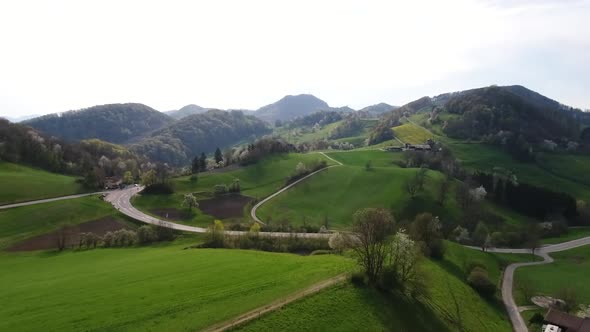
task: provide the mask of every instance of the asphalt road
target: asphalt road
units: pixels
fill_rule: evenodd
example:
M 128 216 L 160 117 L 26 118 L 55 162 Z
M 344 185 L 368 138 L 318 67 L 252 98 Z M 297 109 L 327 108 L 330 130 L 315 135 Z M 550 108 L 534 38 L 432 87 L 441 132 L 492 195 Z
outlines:
M 143 187 L 132 187 L 130 188 L 113 191 L 108 194 L 106 198 L 114 207 L 122 213 L 136 220 L 150 224 L 182 231 L 197 233 L 203 233 L 208 232 L 206 228 L 184 225 L 162 220 L 146 214 L 133 207 L 130 201 L 131 197 L 143 190 Z M 325 238 L 331 235 L 327 233 L 299 233 L 277 232 L 260 232 L 258 236 L 281 237 L 288 237 L 295 236 L 309 238 Z M 224 231 L 225 234 L 230 235 L 246 235 L 251 233 L 244 231 Z
M 521 315 L 513 297 L 514 279 L 514 272 L 518 267 L 547 264 L 554 262 L 553 258 L 549 256 L 549 253 L 557 252 L 571 249 L 586 245 L 590 245 L 590 237 L 587 237 L 557 244 L 549 245 L 540 248 L 535 251 L 535 254 L 543 258 L 543 261 L 520 263 L 514 263 L 507 266 L 504 272 L 501 291 L 504 304 L 511 321 L 514 332 L 528 332 L 527 326 Z M 491 248 L 486 251 L 492 252 L 520 254 L 530 254 L 532 250 L 528 249 Z M 474 246 L 469 248 L 476 249 Z
M 107 191 L 100 191 L 102 192 L 97 192 L 81 194 L 76 195 L 64 196 L 52 198 L 45 199 L 18 203 L 4 205 L 0 205 L 0 209 L 7 209 L 30 205 L 46 203 L 55 201 L 71 199 L 94 195 L 105 193 L 109 192 Z

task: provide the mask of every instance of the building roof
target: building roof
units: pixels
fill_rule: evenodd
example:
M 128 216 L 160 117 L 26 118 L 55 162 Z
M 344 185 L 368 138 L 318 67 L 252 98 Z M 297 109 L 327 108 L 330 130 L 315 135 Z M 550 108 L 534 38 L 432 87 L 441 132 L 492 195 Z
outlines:
M 545 321 L 551 324 L 559 326 L 565 329 L 566 332 L 590 332 L 590 318 L 582 318 L 572 315 L 553 309 L 549 309 L 545 317 Z

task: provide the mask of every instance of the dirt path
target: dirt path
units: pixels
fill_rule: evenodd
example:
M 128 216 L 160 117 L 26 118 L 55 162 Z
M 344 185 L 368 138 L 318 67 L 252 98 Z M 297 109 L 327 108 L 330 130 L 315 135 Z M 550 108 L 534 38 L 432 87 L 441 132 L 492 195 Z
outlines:
M 252 310 L 232 319 L 214 325 L 204 330 L 208 332 L 219 332 L 227 330 L 243 324 L 251 320 L 261 317 L 261 316 L 302 298 L 318 292 L 326 288 L 344 281 L 348 278 L 348 274 L 342 274 L 335 277 L 317 283 L 303 290 L 299 291 L 284 298 L 275 301 L 271 303 Z

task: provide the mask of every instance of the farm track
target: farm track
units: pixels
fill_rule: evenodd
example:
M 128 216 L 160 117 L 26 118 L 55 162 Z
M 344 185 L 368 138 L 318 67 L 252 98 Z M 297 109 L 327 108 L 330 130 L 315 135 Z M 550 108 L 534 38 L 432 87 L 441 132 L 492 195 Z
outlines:
M 307 296 L 317 293 L 324 289 L 336 284 L 343 282 L 347 279 L 348 275 L 346 274 L 343 274 L 324 280 L 305 289 L 297 292 L 286 297 L 275 301 L 270 304 L 259 307 L 232 319 L 214 325 L 204 330 L 207 332 L 219 332 L 229 330 L 250 321 L 258 318 L 263 315 L 283 307 L 283 306 L 296 301 Z

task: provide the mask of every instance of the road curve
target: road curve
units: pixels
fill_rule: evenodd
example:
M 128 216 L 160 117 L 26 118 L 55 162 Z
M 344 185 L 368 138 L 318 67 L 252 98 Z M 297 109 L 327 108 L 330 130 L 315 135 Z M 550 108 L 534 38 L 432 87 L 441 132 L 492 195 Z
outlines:
M 3 209 L 7 209 L 25 206 L 45 203 L 62 200 L 72 199 L 79 198 L 87 196 L 95 195 L 99 194 L 108 193 L 108 191 L 102 191 L 98 192 L 88 193 L 73 195 L 56 197 L 52 198 L 37 200 L 18 203 L 2 205 L 0 205 L 0 210 Z
M 521 315 L 513 297 L 514 279 L 514 273 L 516 269 L 520 267 L 547 264 L 551 263 L 555 260 L 548 253 L 558 252 L 575 248 L 586 245 L 590 245 L 590 237 L 583 238 L 562 243 L 544 246 L 536 250 L 535 255 L 540 256 L 544 261 L 517 263 L 509 264 L 504 271 L 501 290 L 503 302 L 510 319 L 515 332 L 528 332 L 527 326 Z M 532 250 L 528 249 L 491 248 L 486 251 L 501 253 L 526 254 L 530 254 Z M 477 249 L 479 248 L 467 246 L 472 249 Z
M 132 187 L 130 188 L 109 192 L 105 200 L 110 202 L 114 207 L 122 213 L 134 219 L 145 223 L 159 226 L 181 231 L 197 233 L 203 233 L 208 232 L 206 228 L 184 225 L 171 222 L 159 219 L 146 214 L 132 206 L 130 199 L 145 188 L 141 187 Z M 259 236 L 278 237 L 290 237 L 295 236 L 305 238 L 325 238 L 331 235 L 328 233 L 300 233 L 278 232 L 259 232 Z M 246 235 L 251 233 L 244 231 L 224 231 L 225 234 L 230 235 Z
M 311 173 L 300 179 L 290 184 L 276 192 L 267 197 L 255 205 L 251 210 L 250 214 L 252 219 L 257 222 L 264 225 L 264 222 L 257 217 L 256 213 L 257 209 L 267 202 L 283 192 L 289 189 L 300 182 L 318 173 L 328 169 L 334 167 L 342 166 L 342 163 L 328 156 L 325 153 L 322 152 L 318 153 L 338 164 L 334 165 L 323 168 Z

